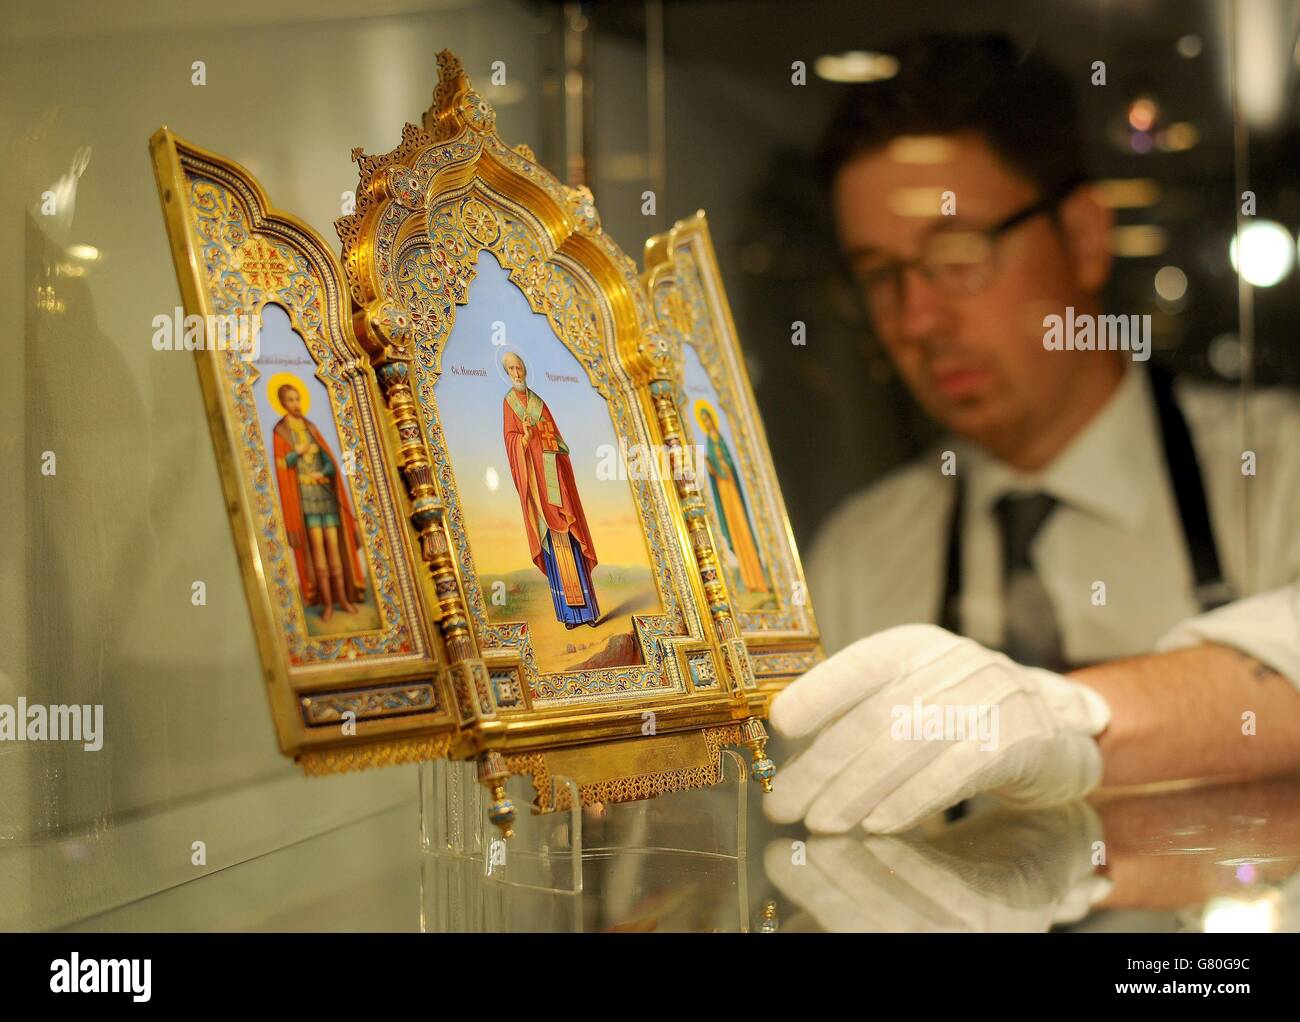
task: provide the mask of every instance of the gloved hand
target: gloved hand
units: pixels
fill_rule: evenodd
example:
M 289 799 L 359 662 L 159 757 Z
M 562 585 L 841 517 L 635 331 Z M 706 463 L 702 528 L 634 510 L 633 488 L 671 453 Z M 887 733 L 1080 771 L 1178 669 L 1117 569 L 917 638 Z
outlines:
M 933 625 L 904 625 L 862 639 L 812 669 L 776 697 L 769 716 L 775 732 L 790 739 L 817 734 L 809 747 L 780 769 L 773 792 L 762 800 L 770 820 L 782 823 L 803 822 L 815 833 L 840 833 L 859 823 L 867 830 L 885 833 L 907 830 L 928 815 L 984 791 L 1022 807 L 1045 806 L 1081 797 L 1095 787 L 1102 774 L 1101 756 L 1093 738 L 1108 726 L 1111 711 L 1099 694 L 1050 671 L 1020 666 L 1003 655 Z
M 1103 834 L 1098 816 L 1085 802 L 1074 802 L 1062 806 L 1021 812 L 1003 809 L 976 815 L 944 828 L 933 837 L 840 836 L 810 838 L 796 856 L 791 838 L 774 839 L 764 850 L 765 876 L 822 930 L 832 932 L 1046 932 L 1052 925 L 1080 920 L 1113 888 L 1109 880 L 1097 874 L 1092 862 Z

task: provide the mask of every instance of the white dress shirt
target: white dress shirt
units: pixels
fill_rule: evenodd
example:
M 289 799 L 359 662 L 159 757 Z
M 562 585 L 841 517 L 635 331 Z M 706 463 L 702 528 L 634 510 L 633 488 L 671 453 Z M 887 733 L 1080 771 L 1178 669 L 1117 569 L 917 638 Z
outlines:
M 944 450 L 952 451 L 967 488 L 963 521 L 961 619 L 964 633 L 993 648 L 1003 640 L 1002 559 L 993 505 L 1008 491 L 1044 491 L 1061 502 L 1031 546 L 1031 560 L 1052 602 L 1067 662 L 1079 665 L 1211 641 L 1238 648 L 1300 683 L 1300 394 L 1277 390 L 1255 392 L 1246 403 L 1236 389 L 1178 382 L 1175 391 L 1197 453 L 1224 576 L 1237 595 L 1260 594 L 1203 615 L 1193 593 L 1194 576 L 1164 455 L 1156 410 L 1145 369 L 1130 365 L 1111 399 L 1051 463 L 1036 474 L 1019 473 L 972 444 L 952 438 L 847 500 L 833 513 L 815 541 L 808 564 L 812 596 L 828 652 L 897 623 L 936 621 L 944 586 L 954 479 L 942 472 Z M 1245 451 L 1255 454 L 1254 476 L 1242 472 Z

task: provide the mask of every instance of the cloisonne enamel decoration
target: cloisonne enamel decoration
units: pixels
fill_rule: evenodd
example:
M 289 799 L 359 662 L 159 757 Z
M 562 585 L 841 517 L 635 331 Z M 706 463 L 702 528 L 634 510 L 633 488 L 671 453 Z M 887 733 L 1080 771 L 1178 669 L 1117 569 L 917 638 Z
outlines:
M 197 356 L 204 399 L 281 747 L 311 774 L 438 758 L 473 759 L 494 800 L 491 817 L 508 834 L 515 813 L 503 785 L 513 773 L 532 777 L 537 812 L 551 810 L 548 776 L 572 777 L 584 802 L 631 800 L 719 782 L 721 747 L 742 744 L 753 754 L 752 776 L 768 790 L 774 773 L 762 722 L 774 693 L 821 658 L 814 618 L 702 214 L 648 243 L 645 277 L 602 230 L 590 191 L 568 188 L 536 163 L 527 146 L 508 147 L 495 132 L 495 114 L 445 50 L 432 107 L 387 155 L 353 154 L 360 172 L 355 212 L 337 221 L 342 258 L 306 223 L 273 207 L 245 169 L 160 129 L 150 146 L 186 313 L 203 333 Z

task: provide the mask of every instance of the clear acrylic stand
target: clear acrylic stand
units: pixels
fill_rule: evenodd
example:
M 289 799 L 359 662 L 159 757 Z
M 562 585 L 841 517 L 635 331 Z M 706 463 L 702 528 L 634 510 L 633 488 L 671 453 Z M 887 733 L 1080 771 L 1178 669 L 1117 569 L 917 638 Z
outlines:
M 422 851 L 421 928 L 433 932 L 576 931 L 591 929 L 748 929 L 745 862 L 748 764 L 736 751 L 721 751 L 721 782 L 712 788 L 670 793 L 645 801 L 581 807 L 576 783 L 567 777 L 551 777 L 550 805 L 567 792 L 570 809 L 541 815 L 531 811 L 534 792 L 528 777 L 511 777 L 506 789 L 517 810 L 513 837 L 505 841 L 486 817 L 490 796 L 477 777 L 476 764 L 442 761 L 420 764 L 420 839 Z

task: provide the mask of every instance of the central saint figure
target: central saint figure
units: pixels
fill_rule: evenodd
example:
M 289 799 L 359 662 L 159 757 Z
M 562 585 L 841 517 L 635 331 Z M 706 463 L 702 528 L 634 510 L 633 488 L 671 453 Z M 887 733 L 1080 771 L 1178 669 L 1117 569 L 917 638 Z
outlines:
M 585 623 L 595 627 L 600 615 L 591 574 L 598 561 L 576 484 L 568 448 L 546 403 L 527 386 L 527 369 L 520 355 L 507 351 L 501 362 L 513 385 L 503 401 L 504 440 L 512 477 L 520 500 L 532 561 L 548 577 L 557 619 L 569 629 Z

